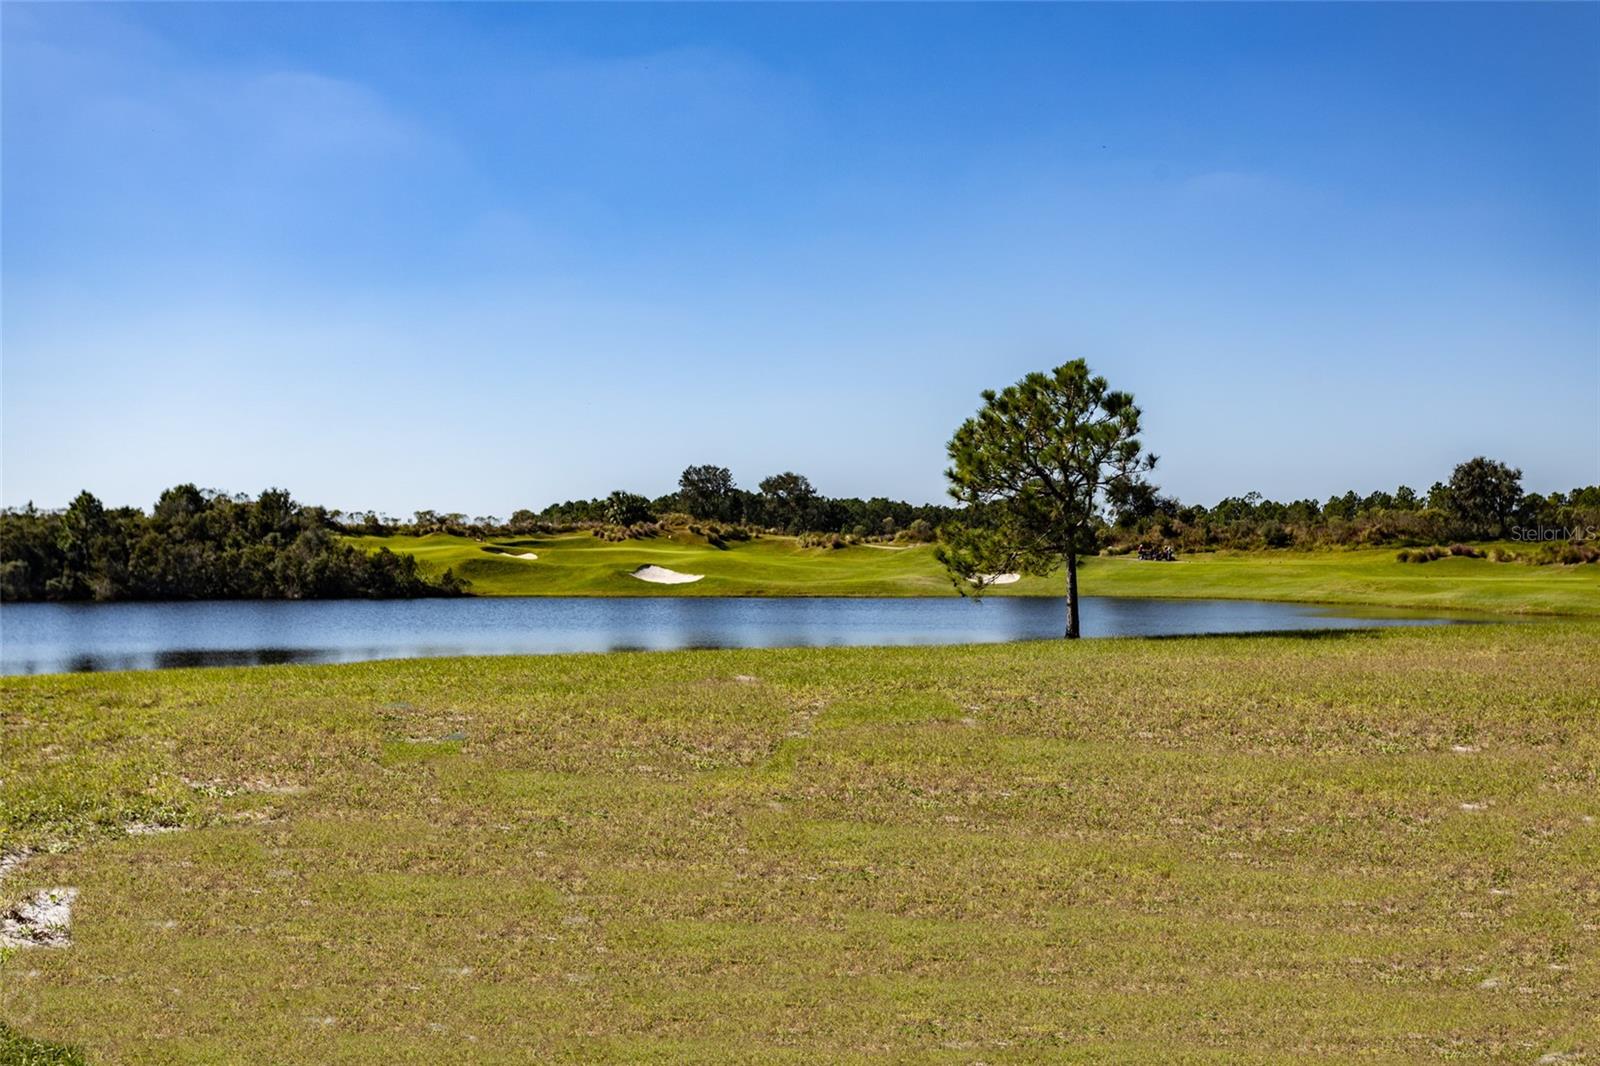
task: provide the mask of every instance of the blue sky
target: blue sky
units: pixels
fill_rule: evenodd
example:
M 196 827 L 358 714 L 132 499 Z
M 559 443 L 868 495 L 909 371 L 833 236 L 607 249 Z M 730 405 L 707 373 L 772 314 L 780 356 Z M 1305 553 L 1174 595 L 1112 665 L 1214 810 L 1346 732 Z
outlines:
M 794 468 L 831 494 L 942 499 L 943 443 L 985 389 L 1078 355 L 1140 400 L 1164 488 L 1200 503 L 1253 489 L 1281 497 L 1431 484 L 1459 460 L 1483 452 L 1520 466 L 1535 490 L 1600 481 L 1600 5 L 837 6 L 4 5 L 3 9 L 3 500 L 58 505 L 88 486 L 109 502 L 143 504 L 177 481 L 251 493 L 273 484 L 332 507 L 495 513 L 623 488 L 657 495 L 691 462 L 728 464 L 743 485 Z

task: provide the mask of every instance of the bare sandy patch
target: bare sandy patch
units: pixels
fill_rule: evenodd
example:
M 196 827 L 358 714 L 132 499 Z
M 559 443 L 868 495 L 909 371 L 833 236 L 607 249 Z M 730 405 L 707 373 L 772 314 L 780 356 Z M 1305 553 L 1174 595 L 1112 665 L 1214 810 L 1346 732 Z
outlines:
M 701 580 L 705 575 L 683 573 L 651 564 L 640 567 L 631 572 L 630 576 L 643 581 L 659 584 L 683 584 L 695 582 Z
M 78 889 L 57 887 L 41 890 L 14 906 L 0 918 L 0 947 L 63 947 L 70 943 L 71 910 L 78 893 Z
M 1020 580 L 1020 573 L 1003 573 L 1001 574 L 981 574 L 975 575 L 981 584 L 986 586 L 999 585 L 1008 585 L 1016 583 Z

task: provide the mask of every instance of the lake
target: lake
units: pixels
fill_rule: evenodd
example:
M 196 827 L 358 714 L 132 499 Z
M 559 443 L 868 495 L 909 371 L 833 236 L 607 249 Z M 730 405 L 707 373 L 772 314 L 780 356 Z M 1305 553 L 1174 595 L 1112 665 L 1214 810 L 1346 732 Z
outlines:
M 254 601 L 87 604 L 10 604 L 0 609 L 0 673 L 22 674 L 289 663 L 330 663 L 435 656 L 725 648 L 940 644 L 995 642 L 1060 637 L 1064 622 L 1064 600 L 1052 598 L 991 597 L 981 603 L 955 598 L 485 598 L 391 601 Z M 1437 615 L 1249 601 L 1087 597 L 1081 604 L 1086 637 L 1213 634 L 1426 624 L 1454 620 Z

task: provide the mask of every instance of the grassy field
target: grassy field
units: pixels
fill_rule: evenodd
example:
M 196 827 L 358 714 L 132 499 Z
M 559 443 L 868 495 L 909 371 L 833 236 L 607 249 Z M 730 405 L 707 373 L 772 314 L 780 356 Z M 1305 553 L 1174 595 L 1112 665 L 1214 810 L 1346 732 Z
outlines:
M 793 537 L 766 537 L 720 550 L 689 534 L 617 543 L 578 533 L 480 542 L 439 534 L 423 537 L 353 538 L 359 546 L 413 553 L 430 572 L 450 567 L 473 582 L 472 592 L 482 595 L 930 596 L 956 594 L 929 546 L 895 548 L 861 545 L 839 550 L 800 547 Z M 1535 566 L 1456 557 L 1423 564 L 1399 563 L 1394 549 L 1369 550 L 1224 552 L 1186 556 L 1176 563 L 1150 563 L 1127 557 L 1096 557 L 1081 572 L 1082 591 L 1088 595 L 1239 598 L 1449 610 L 1600 616 L 1600 565 Z M 705 576 L 700 582 L 670 586 L 646 583 L 630 576 L 632 570 L 647 563 Z M 1061 579 L 1026 578 L 1017 584 L 992 590 L 992 595 L 1062 595 Z M 531 551 L 536 561 L 511 557 Z
M 1273 637 L 1058 642 L 979 647 L 682 653 L 444 660 L 5 679 L 0 811 L 5 847 L 37 849 L 0 896 L 63 884 L 80 889 L 72 947 L 17 950 L 0 959 L 0 1020 L 29 1037 L 77 1048 L 92 1063 L 795 1062 L 1577 1062 L 1600 1056 L 1600 623 L 1569 621 Z M 25 1046 L 0 1028 L 0 1049 Z

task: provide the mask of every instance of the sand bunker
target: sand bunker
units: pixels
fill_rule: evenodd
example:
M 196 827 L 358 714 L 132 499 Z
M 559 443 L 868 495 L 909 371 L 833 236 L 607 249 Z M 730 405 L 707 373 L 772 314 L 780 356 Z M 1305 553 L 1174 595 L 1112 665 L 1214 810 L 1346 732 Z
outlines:
M 975 575 L 984 586 L 997 585 L 1007 585 L 1017 583 L 1020 579 L 1020 573 L 1004 573 L 1002 574 L 981 574 Z
M 528 552 L 520 554 L 512 555 L 509 557 L 528 560 L 534 560 L 538 558 L 537 553 Z
M 680 584 L 691 583 L 702 579 L 704 575 L 682 573 L 666 568 L 654 565 L 644 565 L 631 572 L 631 576 L 643 581 L 660 584 Z
M 78 894 L 76 888 L 53 888 L 42 890 L 15 906 L 0 919 L 0 947 L 62 947 L 71 942 L 69 933 L 72 906 Z

